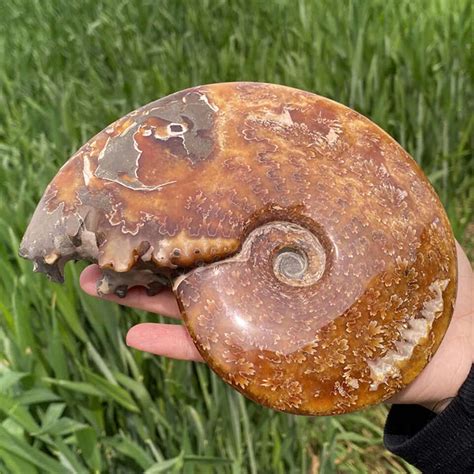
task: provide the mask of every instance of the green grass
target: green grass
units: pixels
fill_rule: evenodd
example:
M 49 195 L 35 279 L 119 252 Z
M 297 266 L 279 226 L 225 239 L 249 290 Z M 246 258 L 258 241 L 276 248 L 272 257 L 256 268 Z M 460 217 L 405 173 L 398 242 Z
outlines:
M 182 1 L 12 0 L 0 6 L 0 472 L 28 473 L 45 472 L 120 472 L 317 473 L 356 473 L 416 472 L 383 449 L 381 438 L 386 409 L 381 407 L 342 417 L 303 418 L 271 412 L 243 399 L 201 365 L 165 360 L 128 349 L 122 340 L 128 326 L 139 321 L 157 321 L 158 316 L 130 311 L 82 295 L 77 284 L 80 267 L 67 266 L 67 282 L 62 288 L 33 273 L 30 264 L 16 257 L 19 241 L 38 199 L 60 165 L 87 139 L 127 111 L 176 90 L 203 83 L 244 80 L 281 83 L 319 93 L 355 108 L 389 131 L 423 167 L 445 204 L 457 238 L 472 250 L 474 187 L 470 137 L 473 133 L 472 104 L 472 18 L 468 0 L 387 1 L 205 0 Z

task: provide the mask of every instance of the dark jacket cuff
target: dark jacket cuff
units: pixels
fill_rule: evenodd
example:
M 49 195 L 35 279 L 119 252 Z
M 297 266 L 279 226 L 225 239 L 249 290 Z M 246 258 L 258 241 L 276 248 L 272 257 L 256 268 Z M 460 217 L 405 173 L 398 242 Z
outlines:
M 470 473 L 474 473 L 474 365 L 467 379 L 460 389 L 458 394 L 451 402 L 446 409 L 438 415 L 425 408 L 418 405 L 392 405 L 386 423 L 384 433 L 384 443 L 387 449 L 421 470 L 425 473 Z

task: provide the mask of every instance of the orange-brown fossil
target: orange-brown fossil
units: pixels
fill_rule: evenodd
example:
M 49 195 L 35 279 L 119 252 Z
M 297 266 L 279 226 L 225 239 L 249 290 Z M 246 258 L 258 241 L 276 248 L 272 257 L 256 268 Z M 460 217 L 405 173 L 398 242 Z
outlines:
M 38 204 L 19 251 L 53 279 L 61 281 L 64 263 L 73 258 L 97 262 L 104 273 L 97 291 L 124 296 L 130 286 L 142 285 L 152 294 L 167 284 L 172 285 L 188 330 L 204 359 L 225 381 L 250 398 L 272 408 L 298 414 L 331 414 L 347 412 L 384 400 L 413 380 L 436 351 L 450 321 L 456 292 L 456 256 L 452 233 L 442 205 L 417 164 L 390 136 L 357 112 L 323 97 L 287 87 L 255 83 L 228 83 L 195 87 L 155 101 L 123 117 L 90 140 L 61 168 Z

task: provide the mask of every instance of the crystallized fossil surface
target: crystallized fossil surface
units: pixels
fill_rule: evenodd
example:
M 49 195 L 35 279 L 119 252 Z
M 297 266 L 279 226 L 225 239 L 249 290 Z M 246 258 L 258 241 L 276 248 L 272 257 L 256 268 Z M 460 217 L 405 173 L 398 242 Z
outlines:
M 19 254 L 34 261 L 36 268 L 61 282 L 65 261 L 83 259 L 98 263 L 104 274 L 97 291 L 124 296 L 130 286 L 145 286 L 151 295 L 172 284 L 186 325 L 204 360 L 229 384 L 252 399 L 275 409 L 300 414 L 331 414 L 349 412 L 386 399 L 414 379 L 436 351 L 451 319 L 456 289 L 456 262 L 454 241 L 447 217 L 432 187 L 411 157 L 385 132 L 357 112 L 320 96 L 283 86 L 254 83 L 227 83 L 192 88 L 157 100 L 121 118 L 89 141 L 64 165 L 48 187 L 33 216 L 22 243 Z

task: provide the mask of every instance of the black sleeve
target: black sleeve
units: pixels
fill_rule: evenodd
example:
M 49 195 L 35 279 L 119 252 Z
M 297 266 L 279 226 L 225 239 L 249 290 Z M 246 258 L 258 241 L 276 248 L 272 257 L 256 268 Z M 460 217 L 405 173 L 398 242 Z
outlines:
M 474 474 L 474 364 L 467 379 L 460 389 L 458 394 L 451 402 L 446 409 L 438 415 L 425 408 L 418 405 L 393 405 L 390 410 L 384 430 L 384 443 L 387 449 L 399 456 L 425 473 L 460 474 Z

